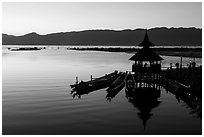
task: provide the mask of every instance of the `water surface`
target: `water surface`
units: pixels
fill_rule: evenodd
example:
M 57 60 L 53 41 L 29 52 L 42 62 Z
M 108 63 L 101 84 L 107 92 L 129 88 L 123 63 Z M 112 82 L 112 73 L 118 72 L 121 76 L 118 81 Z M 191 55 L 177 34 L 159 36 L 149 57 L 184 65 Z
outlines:
M 98 90 L 87 95 L 83 95 L 81 99 L 73 98 L 70 93 L 71 89 L 69 85 L 75 83 L 75 77 L 78 76 L 80 80 L 89 80 L 91 75 L 98 77 L 117 70 L 122 71 L 130 71 L 132 62 L 128 60 L 133 54 L 90 51 L 72 51 L 61 49 L 52 49 L 36 51 L 9 51 L 4 49 L 2 56 L 2 92 L 2 122 L 3 134 L 100 134 L 161 134 L 201 134 L 201 119 L 197 118 L 195 114 L 191 114 L 191 109 L 182 101 L 179 103 L 173 94 L 167 93 L 165 89 L 161 87 L 161 97 L 158 99 L 159 105 L 151 110 L 151 116 L 145 127 L 139 116 L 140 110 L 127 100 L 124 89 L 120 91 L 118 95 L 114 98 L 110 102 L 106 100 L 106 89 Z M 177 63 L 180 59 L 176 57 L 161 56 L 165 59 L 162 66 L 169 66 L 169 63 Z M 184 58 L 182 62 L 187 63 L 192 59 Z M 197 63 L 201 64 L 201 59 L 196 59 Z

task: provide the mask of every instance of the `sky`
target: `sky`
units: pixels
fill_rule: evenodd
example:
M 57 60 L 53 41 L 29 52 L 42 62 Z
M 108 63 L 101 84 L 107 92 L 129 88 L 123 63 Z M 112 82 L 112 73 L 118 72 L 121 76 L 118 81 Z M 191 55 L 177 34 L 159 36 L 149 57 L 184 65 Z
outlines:
M 52 33 L 62 32 L 79 31 L 86 30 L 107 29 L 120 30 L 127 29 L 148 28 L 146 29 L 157 27 L 191 27 L 202 28 L 202 3 L 200 2 L 156 2 L 94 2 L 50 2 L 2 2 L 2 33 L 19 36 L 19 35 L 23 35 L 28 33 L 35 32 L 42 35 Z

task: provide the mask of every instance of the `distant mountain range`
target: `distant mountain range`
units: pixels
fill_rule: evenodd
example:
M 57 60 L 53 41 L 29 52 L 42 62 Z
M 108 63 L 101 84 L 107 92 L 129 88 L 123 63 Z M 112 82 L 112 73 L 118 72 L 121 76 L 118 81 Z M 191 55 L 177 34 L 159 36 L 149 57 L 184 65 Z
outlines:
M 36 33 L 35 32 L 20 36 L 16 36 L 4 34 L 2 34 L 2 45 L 99 45 L 106 46 L 104 45 L 111 46 L 132 46 L 137 45 L 143 40 L 145 33 L 145 29 L 137 29 L 133 30 L 123 30 L 119 31 L 111 30 L 91 30 L 68 32 L 59 33 L 55 33 L 44 35 L 40 35 Z M 150 41 L 156 45 L 161 46 L 166 46 L 164 45 L 172 46 L 170 45 L 179 46 L 201 46 L 202 44 L 202 29 L 196 28 L 167 28 L 163 27 L 161 28 L 153 28 L 148 30 L 148 34 Z

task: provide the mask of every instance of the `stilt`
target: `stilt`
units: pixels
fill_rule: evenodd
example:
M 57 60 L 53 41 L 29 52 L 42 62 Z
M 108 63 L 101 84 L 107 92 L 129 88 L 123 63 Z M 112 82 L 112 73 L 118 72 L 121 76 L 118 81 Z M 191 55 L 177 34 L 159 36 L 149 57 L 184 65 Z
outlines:
M 76 84 L 78 84 L 78 77 L 76 75 Z

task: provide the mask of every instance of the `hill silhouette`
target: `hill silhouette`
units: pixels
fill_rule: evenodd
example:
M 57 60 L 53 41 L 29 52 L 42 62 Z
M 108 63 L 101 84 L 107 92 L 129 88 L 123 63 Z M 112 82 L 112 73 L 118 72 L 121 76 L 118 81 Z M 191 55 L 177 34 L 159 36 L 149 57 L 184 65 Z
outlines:
M 139 44 L 143 39 L 145 33 L 145 29 L 136 29 L 134 30 L 123 30 L 119 31 L 111 30 L 91 30 L 67 32 L 55 33 L 44 35 L 40 35 L 34 32 L 24 35 L 20 36 L 16 36 L 4 34 L 2 34 L 2 45 L 100 45 L 104 46 L 106 45 L 115 46 L 113 45 L 120 46 L 135 46 Z M 148 33 L 150 41 L 156 45 L 160 45 L 164 46 L 166 45 L 170 46 L 171 45 L 178 46 L 182 45 L 187 46 L 201 46 L 202 44 L 202 29 L 194 28 L 167 28 L 163 27 L 161 28 L 153 28 L 148 30 Z

